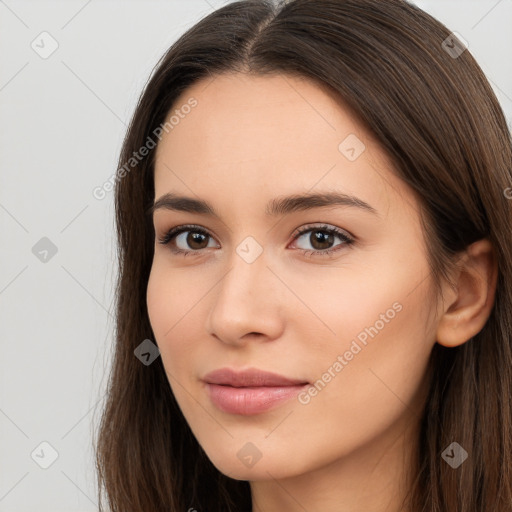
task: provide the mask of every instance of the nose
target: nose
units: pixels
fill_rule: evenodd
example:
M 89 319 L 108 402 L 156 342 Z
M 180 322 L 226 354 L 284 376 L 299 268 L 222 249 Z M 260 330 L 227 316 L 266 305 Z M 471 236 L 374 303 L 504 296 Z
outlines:
M 249 263 L 233 250 L 233 254 L 229 261 L 228 269 L 218 283 L 211 292 L 213 304 L 208 315 L 206 328 L 209 334 L 226 344 L 237 346 L 243 346 L 251 340 L 264 342 L 279 338 L 282 332 L 284 323 L 284 301 L 289 300 L 286 295 L 285 287 L 268 265 L 264 252 L 254 261 Z

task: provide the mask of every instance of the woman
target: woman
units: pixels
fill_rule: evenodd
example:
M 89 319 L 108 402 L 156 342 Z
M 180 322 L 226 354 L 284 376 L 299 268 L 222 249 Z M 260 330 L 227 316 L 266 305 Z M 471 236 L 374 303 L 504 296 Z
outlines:
M 511 224 L 512 144 L 505 118 L 491 87 L 463 42 L 437 21 L 413 5 L 397 0 L 293 0 L 276 5 L 262 0 L 229 3 L 197 23 L 172 46 L 158 64 L 139 101 L 124 142 L 116 184 L 116 215 L 119 243 L 116 350 L 97 445 L 98 478 L 112 511 L 299 511 L 512 512 L 512 257 Z

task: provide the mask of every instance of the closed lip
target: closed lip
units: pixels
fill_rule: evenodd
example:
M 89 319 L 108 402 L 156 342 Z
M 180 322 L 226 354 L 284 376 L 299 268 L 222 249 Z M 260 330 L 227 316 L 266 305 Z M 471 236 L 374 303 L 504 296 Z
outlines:
M 304 380 L 289 378 L 275 373 L 269 372 L 254 368 L 241 371 L 237 371 L 230 368 L 222 368 L 213 371 L 205 375 L 202 380 L 210 384 L 223 385 L 235 387 L 269 387 L 294 386 L 308 384 L 308 382 Z

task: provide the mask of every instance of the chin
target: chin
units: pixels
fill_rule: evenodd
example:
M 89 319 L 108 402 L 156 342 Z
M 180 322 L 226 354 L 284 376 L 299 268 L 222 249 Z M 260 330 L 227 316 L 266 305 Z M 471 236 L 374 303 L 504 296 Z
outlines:
M 216 468 L 223 474 L 235 480 L 254 481 L 286 478 L 292 476 L 291 467 L 285 456 L 283 455 L 276 456 L 275 452 L 272 457 L 262 454 L 260 458 L 254 462 L 249 459 L 244 462 L 244 452 L 238 455 L 239 450 L 219 453 L 217 450 L 215 453 L 205 451 L 209 459 Z M 233 446 L 230 440 L 229 445 Z M 246 453 L 251 451 L 246 449 Z

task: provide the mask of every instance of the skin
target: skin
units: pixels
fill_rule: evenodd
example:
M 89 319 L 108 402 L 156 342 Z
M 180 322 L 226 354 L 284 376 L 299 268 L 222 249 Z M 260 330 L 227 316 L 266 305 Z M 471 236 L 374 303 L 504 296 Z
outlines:
M 454 276 L 457 287 L 444 286 L 443 301 L 428 302 L 432 284 L 419 217 L 418 197 L 394 175 L 392 165 L 375 140 L 328 90 L 304 79 L 283 75 L 258 77 L 241 74 L 224 74 L 195 84 L 183 93 L 173 108 L 179 108 L 192 96 L 199 102 L 158 144 L 155 169 L 155 199 L 170 191 L 210 202 L 222 218 L 162 209 L 154 211 L 155 253 L 147 290 L 148 313 L 171 388 L 196 438 L 219 471 L 235 479 L 250 480 L 254 511 L 398 512 L 413 469 L 419 417 L 425 400 L 428 358 L 435 343 L 457 347 L 479 332 L 490 314 L 496 286 L 496 268 L 490 244 L 484 240 L 472 245 Z M 206 394 L 201 378 L 208 372 L 223 367 L 262 369 L 313 383 L 320 379 L 366 327 L 370 327 L 397 302 L 402 307 L 355 356 L 306 405 L 292 398 L 273 410 L 250 416 L 231 415 L 217 409 Z M 268 219 L 264 213 L 267 201 L 284 195 L 334 190 L 349 193 L 369 203 L 379 214 L 347 206 L 320 207 Z M 301 249 L 320 250 L 312 231 L 293 238 L 295 230 L 303 226 L 319 228 L 324 224 L 346 230 L 356 241 L 347 247 L 336 235 L 325 248 L 339 249 L 330 255 L 304 255 Z M 193 255 L 172 254 L 170 246 L 157 243 L 172 226 L 198 224 L 212 236 L 195 245 L 183 234 L 173 243 L 182 249 L 199 251 Z M 337 147 L 351 133 L 367 147 L 354 162 L 349 160 Z M 264 250 L 251 264 L 244 260 L 235 250 L 250 235 Z M 242 463 L 236 453 L 249 441 L 261 452 L 261 457 L 251 468 Z

